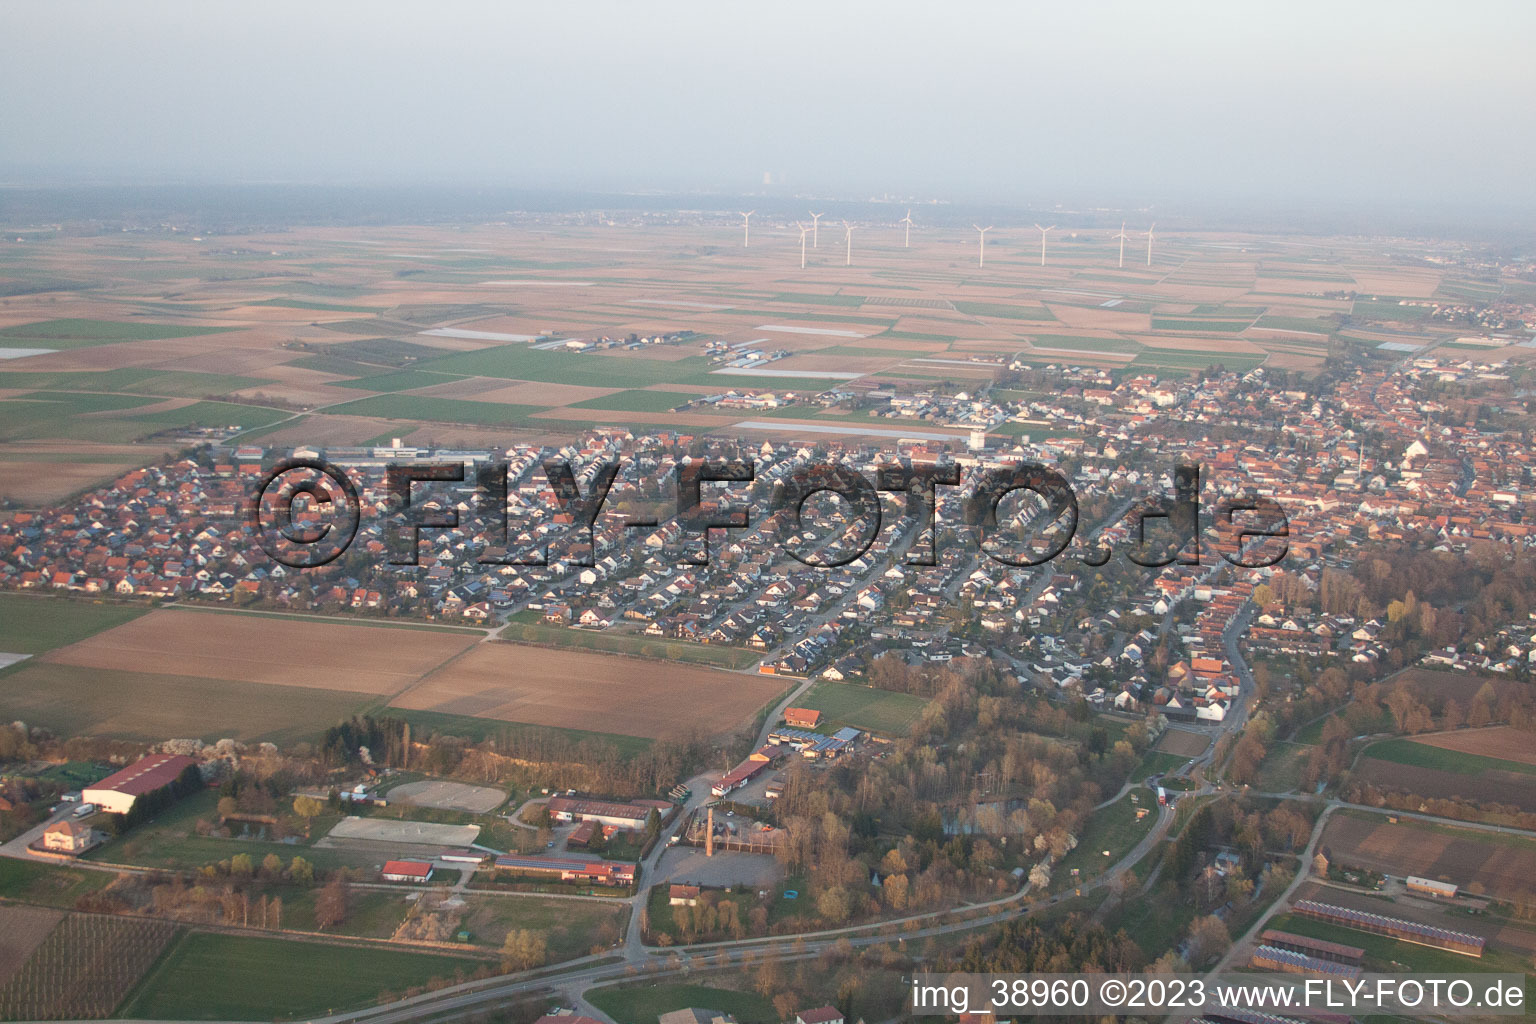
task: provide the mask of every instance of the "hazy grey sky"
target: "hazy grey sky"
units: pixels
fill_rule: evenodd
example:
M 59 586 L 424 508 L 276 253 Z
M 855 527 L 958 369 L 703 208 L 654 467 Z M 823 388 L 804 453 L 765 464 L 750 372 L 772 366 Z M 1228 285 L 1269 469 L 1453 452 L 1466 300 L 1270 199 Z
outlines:
M 1039 201 L 1208 197 L 1530 204 L 1536 159 L 1536 63 L 1529 58 L 1536 6 L 1528 3 L 1064 3 L 1059 5 L 919 3 L 543 2 L 101 2 L 0 0 L 0 176 L 36 180 L 56 171 L 246 180 L 393 180 L 635 188 L 697 186 L 752 190 L 770 168 L 796 188 Z

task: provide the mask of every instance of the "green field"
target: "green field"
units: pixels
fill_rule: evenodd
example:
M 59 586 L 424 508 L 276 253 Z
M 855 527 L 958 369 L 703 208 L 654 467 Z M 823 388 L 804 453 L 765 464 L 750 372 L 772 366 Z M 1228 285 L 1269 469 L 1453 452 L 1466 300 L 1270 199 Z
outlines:
M 1260 317 L 1255 325 L 1259 329 L 1268 329 L 1303 332 L 1327 335 L 1337 330 L 1337 323 L 1331 320 L 1275 315 L 1265 315 Z
M 1440 748 L 1406 739 L 1388 739 L 1373 744 L 1364 750 L 1364 756 L 1393 763 L 1439 770 L 1462 775 L 1479 775 L 1488 771 L 1504 771 L 1536 776 L 1536 767 L 1518 762 Z
M 640 390 L 636 389 L 617 392 L 607 395 L 572 403 L 569 408 L 609 410 L 627 412 L 667 412 L 698 398 L 698 395 L 679 392 Z
M 474 944 L 500 949 L 508 930 L 525 929 L 539 932 L 545 937 L 549 962 L 554 963 L 588 955 L 594 945 L 610 946 L 620 938 L 628 907 L 620 901 L 569 900 L 556 897 L 529 895 L 478 895 L 469 894 L 462 923 L 470 933 Z
M 1050 334 L 1035 334 L 1030 336 L 1031 343 L 1038 348 L 1125 353 L 1143 353 L 1144 347 L 1139 343 L 1128 339 L 1088 337 L 1072 335 Z
M 22 662 L 0 674 L 0 716 L 46 727 L 61 736 L 98 735 L 155 743 L 173 737 L 198 737 L 210 742 L 226 736 L 246 741 L 268 740 L 281 744 L 311 738 L 336 721 L 363 709 L 377 698 L 360 693 L 79 667 L 33 661 Z
M 680 381 L 708 368 L 708 361 L 701 356 L 672 361 L 536 350 L 519 343 L 470 352 L 454 354 L 420 362 L 417 368 L 457 374 L 594 386 L 624 388 Z
M 553 734 L 561 736 L 576 744 L 587 742 L 609 745 L 624 759 L 647 750 L 655 742 L 648 738 L 545 726 L 539 726 L 436 712 L 389 707 L 386 714 L 409 722 L 417 735 L 428 736 L 435 732 L 467 739 L 473 742 L 495 740 L 501 749 L 515 749 L 520 738 Z
M 739 670 L 756 666 L 761 655 L 753 650 L 716 644 L 700 644 L 687 641 L 546 625 L 542 623 L 513 621 L 502 633 L 503 639 L 613 653 L 661 660 L 686 662 Z
M 1093 879 L 1115 864 L 1151 831 L 1157 821 L 1158 810 L 1155 792 L 1145 788 L 1136 788 L 1114 803 L 1091 814 L 1076 846 L 1052 868 L 1052 890 L 1060 890 Z M 1148 809 L 1150 813 L 1140 820 L 1136 818 L 1137 806 Z M 1073 879 L 1071 870 L 1079 869 L 1079 878 Z M 1131 801 L 1132 795 L 1139 797 L 1139 805 Z M 1104 856 L 1104 850 L 1110 851 L 1110 856 Z
M 768 1000 L 755 992 L 744 992 L 683 983 L 662 983 L 613 986 L 593 990 L 588 995 L 589 1001 L 620 1024 L 654 1024 L 660 1014 L 690 1007 L 706 1008 L 733 1015 L 741 1024 L 778 1024 L 780 1017 Z
M 91 426 L 114 421 L 111 417 L 87 418 L 96 413 L 119 412 L 156 403 L 154 398 L 121 395 L 48 391 L 36 391 L 0 402 L 0 440 L 61 436 L 74 436 L 69 429 L 80 425 Z M 119 436 L 107 436 L 102 440 L 127 439 Z
M 854 307 L 864 304 L 865 298 L 861 296 L 838 294 L 798 293 L 780 293 L 765 297 L 769 301 L 806 305 L 824 305 Z
M 370 313 L 377 312 L 381 307 L 347 305 L 286 298 L 272 298 L 252 302 L 251 305 L 280 307 L 307 310 L 358 313 Z
M 403 394 L 380 394 L 327 409 L 329 414 L 363 416 L 393 419 L 493 426 L 515 426 L 528 424 L 528 414 L 541 410 L 539 406 L 503 404 Z M 408 371 L 413 375 L 421 371 Z
M 60 908 L 72 908 L 80 897 L 98 891 L 114 880 L 112 873 L 73 868 L 3 857 L 0 861 L 0 898 Z
M 1248 328 L 1252 322 L 1247 320 L 1238 321 L 1205 319 L 1182 319 L 1154 317 L 1151 322 L 1152 329 L 1157 330 L 1188 332 L 1237 333 Z
M 467 958 L 384 949 L 209 933 L 193 931 L 177 940 L 120 1011 L 123 1016 L 167 1020 L 262 1020 L 317 1015 L 336 1009 L 371 1004 L 382 994 L 422 985 L 434 978 L 452 978 L 457 970 L 467 974 L 483 964 Z
M 219 374 L 129 367 L 103 371 L 0 371 L 0 388 L 41 389 L 60 391 L 104 391 L 168 397 L 199 397 L 259 386 L 270 382 L 266 379 L 227 374 Z
M 1188 758 L 1164 751 L 1149 749 L 1144 756 L 1136 774 L 1141 779 L 1153 774 L 1160 774 L 1175 770 L 1187 762 Z
M 1304 744 L 1280 741 L 1272 745 L 1260 766 L 1254 788 L 1268 792 L 1287 792 L 1297 789 L 1300 784 L 1303 767 L 1313 748 Z
M 966 315 L 1006 319 L 1041 321 L 1051 321 L 1056 319 L 1049 309 L 1042 306 L 1026 306 L 1001 303 L 970 301 L 958 301 L 953 303 L 956 310 Z
M 40 596 L 7 593 L 0 595 L 0 652 L 39 654 L 77 641 L 127 622 L 145 613 L 149 609 L 141 605 L 92 602 Z
M 913 695 L 893 692 L 860 685 L 827 681 L 818 683 L 798 702 L 798 706 L 821 711 L 824 715 L 819 729 L 827 732 L 845 726 L 851 726 L 883 734 L 899 736 L 906 735 L 917 721 L 929 701 Z
M 129 322 L 82 319 L 56 319 L 12 326 L 0 330 L 0 346 L 8 347 L 68 349 L 132 341 L 170 339 L 217 334 L 238 329 L 227 327 L 181 326 L 140 321 Z
M 147 413 L 133 417 L 136 422 L 165 426 L 196 426 L 209 427 L 238 426 L 247 428 L 271 425 L 290 416 L 290 412 L 265 407 L 225 402 L 201 401 L 180 408 L 153 413 Z
M 1382 300 L 1356 299 L 1352 304 L 1351 315 L 1360 318 L 1380 320 L 1415 321 L 1426 319 L 1430 311 L 1426 306 L 1407 306 L 1399 305 L 1397 300 Z
M 1195 352 L 1162 349 L 1156 350 L 1148 349 L 1141 352 L 1129 365 L 1136 368 L 1142 367 L 1168 369 L 1178 371 L 1194 371 L 1221 364 L 1230 372 L 1245 372 L 1264 362 L 1266 355 L 1245 352 Z
M 459 375 L 432 372 L 412 369 L 363 377 L 359 379 L 334 382 L 334 386 L 384 393 L 401 392 L 466 379 Z

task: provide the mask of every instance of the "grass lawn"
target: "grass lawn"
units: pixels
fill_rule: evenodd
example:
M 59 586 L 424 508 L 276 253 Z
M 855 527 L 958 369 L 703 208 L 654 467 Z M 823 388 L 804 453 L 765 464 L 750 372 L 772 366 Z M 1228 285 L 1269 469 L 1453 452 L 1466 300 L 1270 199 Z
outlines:
M 1167 950 L 1173 948 L 1195 917 L 1194 902 L 1182 897 L 1174 886 L 1159 884 L 1146 897 L 1129 900 L 1106 919 L 1105 925 L 1112 932 L 1123 927 L 1151 961 Z
M 286 864 L 298 855 L 320 868 L 355 867 L 371 873 L 385 858 L 376 852 L 365 850 L 315 848 L 303 842 L 289 843 L 196 835 L 198 819 L 216 820 L 218 793 L 208 789 L 185 799 L 125 835 L 91 851 L 85 858 L 92 861 L 171 869 L 194 869 L 245 853 L 257 864 L 269 853 L 277 855 Z M 322 838 L 335 819 L 317 819 L 312 836 Z M 290 920 L 285 908 L 284 923 L 297 928 L 305 928 L 301 898 L 298 919 Z
M 405 918 L 412 905 L 404 900 L 405 894 L 378 890 L 354 889 L 350 892 L 347 918 L 333 930 L 338 935 L 388 939 Z M 289 929 L 304 931 L 319 931 L 315 921 L 315 903 L 318 888 L 293 888 L 279 893 L 283 900 L 282 926 Z
M 0 859 L 0 897 L 17 901 L 61 908 L 71 908 L 81 896 L 100 890 L 113 880 L 114 876 L 106 872 L 79 869 L 5 857 Z
M 317 1015 L 331 1010 L 371 1004 L 385 991 L 396 992 L 462 971 L 467 975 L 482 964 L 478 961 L 449 956 L 261 937 L 191 932 L 175 943 L 121 1010 L 122 1015 L 144 1019 L 179 1020 L 262 1020 Z
M 822 682 L 817 684 L 798 702 L 798 706 L 822 711 L 823 717 L 819 730 L 833 731 L 844 726 L 851 726 L 888 735 L 905 736 L 916 722 L 929 701 L 913 695 L 898 693 L 861 685 L 833 682 Z
M 1282 741 L 1274 744 L 1269 750 L 1259 769 L 1255 788 L 1269 792 L 1286 792 L 1294 790 L 1300 785 L 1302 769 L 1313 747 L 1304 744 Z
M 779 1018 L 770 1001 L 755 992 L 743 992 L 706 986 L 680 983 L 624 985 L 601 988 L 588 993 L 588 1000 L 620 1024 L 654 1024 L 661 1013 L 697 1006 L 733 1015 L 742 1024 L 778 1024 Z
M 1536 776 L 1536 766 L 1475 754 L 1440 748 L 1406 739 L 1388 739 L 1373 744 L 1365 750 L 1364 755 L 1377 760 L 1412 766 L 1429 768 L 1463 775 L 1478 775 L 1488 771 L 1509 771 Z
M 130 621 L 148 611 L 145 605 L 116 604 L 9 593 L 0 595 L 0 652 L 38 654 L 69 644 Z
M 1157 820 L 1157 804 L 1155 792 L 1144 788 L 1136 788 L 1116 802 L 1090 816 L 1075 848 L 1059 861 L 1052 871 L 1052 890 L 1061 890 L 1092 879 L 1117 862 L 1150 832 Z M 1148 809 L 1149 813 L 1139 821 L 1136 817 L 1137 806 Z M 1070 873 L 1074 867 L 1080 870 L 1080 876 L 1075 880 Z M 1130 802 L 1133 795 L 1139 798 L 1139 804 Z M 1103 856 L 1106 849 L 1111 856 Z
M 210 742 L 226 736 L 248 741 L 268 740 L 281 744 L 315 737 L 321 730 L 377 701 L 371 694 L 90 668 L 27 660 L 0 674 L 0 716 L 47 727 L 60 736 L 97 735 L 156 743 L 168 737 L 198 737 Z
M 553 963 L 588 955 L 593 945 L 610 946 L 621 937 L 627 906 L 619 902 L 605 903 L 587 900 L 570 900 L 532 895 L 468 895 L 462 926 L 469 930 L 474 944 L 500 949 L 508 930 L 525 929 L 542 933 L 546 940 L 549 962 Z
M 1188 761 L 1187 757 L 1153 749 L 1149 749 L 1144 756 L 1140 766 L 1135 774 L 1142 779 L 1150 775 L 1169 772 L 1180 767 Z

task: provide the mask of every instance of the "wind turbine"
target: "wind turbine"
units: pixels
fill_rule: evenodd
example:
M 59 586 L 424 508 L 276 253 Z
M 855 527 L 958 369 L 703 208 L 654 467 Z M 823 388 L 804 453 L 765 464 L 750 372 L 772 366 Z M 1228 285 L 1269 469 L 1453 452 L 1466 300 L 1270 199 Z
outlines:
M 749 223 L 750 217 L 756 212 L 755 211 L 741 212 L 744 222 L 744 235 L 743 248 L 749 247 Z
M 985 228 L 973 224 L 973 227 L 978 231 L 980 236 L 979 243 L 978 267 L 984 267 L 984 256 L 985 236 L 986 232 L 992 230 L 994 226 L 989 226 Z
M 1034 226 L 1041 232 L 1041 259 L 1040 264 L 1042 267 L 1046 265 L 1046 237 L 1048 232 L 1055 229 L 1055 225 L 1048 227 L 1042 227 L 1037 222 Z
M 905 217 L 899 223 L 905 224 L 905 230 L 904 247 L 910 247 L 910 229 L 912 224 L 912 220 L 910 216 L 910 209 L 908 209 Z
M 1119 252 L 1119 267 L 1123 269 L 1124 263 L 1124 248 L 1127 237 L 1125 230 L 1125 224 L 1123 221 L 1122 227 L 1118 235 L 1111 236 L 1112 239 L 1118 239 L 1120 243 Z
M 806 263 L 806 239 L 807 229 L 802 223 L 796 222 L 800 232 L 800 246 L 801 250 L 800 259 L 800 263 L 801 269 L 805 269 Z
M 845 220 L 844 222 L 845 228 L 845 240 L 847 248 L 845 258 L 845 266 L 851 266 L 851 243 L 852 231 L 851 224 Z
M 812 212 L 810 214 L 813 220 L 812 229 L 812 248 L 819 248 L 819 218 L 824 214 Z
M 1149 268 L 1152 262 L 1152 246 L 1154 234 L 1155 222 L 1149 228 L 1146 233 L 1147 239 L 1147 246 L 1146 263 Z

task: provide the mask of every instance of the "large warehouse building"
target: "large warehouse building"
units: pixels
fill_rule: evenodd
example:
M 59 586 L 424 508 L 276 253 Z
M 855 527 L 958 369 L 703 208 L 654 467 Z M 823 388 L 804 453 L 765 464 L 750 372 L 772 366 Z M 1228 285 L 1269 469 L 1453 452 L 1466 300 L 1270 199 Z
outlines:
M 196 759 L 182 755 L 154 754 L 137 761 L 82 791 L 82 800 L 110 813 L 127 814 L 137 799 L 174 783 L 187 768 L 196 766 Z

